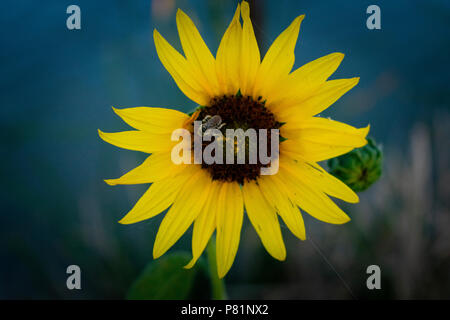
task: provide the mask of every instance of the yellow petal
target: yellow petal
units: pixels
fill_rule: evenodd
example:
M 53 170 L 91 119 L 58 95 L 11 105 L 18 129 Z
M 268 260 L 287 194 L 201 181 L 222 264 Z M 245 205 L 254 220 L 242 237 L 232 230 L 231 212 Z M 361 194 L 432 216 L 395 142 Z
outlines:
M 127 131 L 112 133 L 105 133 L 98 129 L 99 136 L 105 141 L 120 148 L 148 153 L 169 151 L 175 143 L 171 141 L 171 135 L 167 134 L 160 135 L 146 132 L 142 131 Z
M 296 104 L 312 96 L 327 79 L 336 71 L 344 56 L 342 53 L 333 53 L 307 63 L 287 76 L 285 80 L 280 82 L 276 88 L 274 89 L 268 102 L 271 104 L 271 109 L 274 113 L 281 108 L 285 108 L 291 105 Z
M 250 10 L 247 2 L 243 1 L 241 4 L 241 13 L 243 21 L 242 31 L 241 52 L 240 75 L 240 86 L 241 92 L 244 96 L 248 95 L 252 95 L 255 80 L 260 63 L 260 53 L 250 17 Z
M 300 142 L 291 140 L 287 140 L 282 143 L 280 147 L 280 153 L 291 157 L 297 159 L 301 158 L 310 161 L 321 161 L 329 159 L 349 152 L 354 149 L 354 147 L 342 146 L 337 146 L 322 144 L 312 143 L 305 141 Z
M 172 133 L 174 129 L 181 128 L 183 123 L 189 118 L 189 116 L 179 111 L 171 109 L 150 107 L 139 107 L 119 109 L 113 107 L 114 112 L 122 118 L 129 125 L 136 129 L 157 134 L 168 133 Z
M 353 88 L 359 81 L 358 76 L 357 78 L 333 80 L 327 81 L 309 98 L 305 100 L 301 100 L 296 103 L 294 103 L 289 107 L 284 108 L 277 111 L 277 116 L 280 121 L 285 122 L 295 120 L 299 120 L 316 115 L 325 110 L 347 92 Z
M 265 198 L 268 201 L 281 217 L 291 232 L 301 240 L 305 240 L 306 238 L 305 228 L 303 219 L 299 209 L 288 197 L 285 191 L 285 187 L 278 179 L 274 179 L 274 176 L 262 176 L 258 179 L 258 183 Z
M 315 162 L 293 161 L 288 160 L 284 163 L 289 166 L 294 176 L 298 179 L 302 179 L 306 183 L 324 192 L 333 197 L 338 198 L 350 203 L 355 203 L 359 202 L 358 195 L 344 183 L 324 170 L 324 169 Z
M 265 56 L 258 71 L 257 79 L 255 85 L 254 96 L 270 97 L 271 91 L 280 79 L 284 79 L 289 73 L 294 65 L 295 59 L 294 49 L 295 49 L 301 22 L 304 18 L 304 14 L 295 19 L 287 29 L 280 34 L 270 47 Z
M 157 181 L 176 175 L 186 168 L 185 164 L 175 165 L 172 161 L 170 152 L 166 152 L 164 153 L 158 153 L 150 155 L 142 164 L 117 179 L 108 179 L 104 181 L 111 186 L 118 185 L 123 185 L 148 183 Z
M 131 224 L 148 219 L 157 215 L 169 207 L 174 201 L 178 193 L 191 175 L 193 168 L 189 168 L 186 173 L 173 178 L 166 179 L 153 183 L 135 205 L 119 223 L 126 224 Z
M 279 260 L 284 260 L 286 256 L 286 251 L 280 228 L 279 222 L 275 211 L 266 200 L 260 190 L 258 185 L 254 182 L 244 183 L 242 190 L 244 198 L 246 211 L 250 221 L 254 227 L 267 251 L 275 258 Z
M 236 94 L 239 89 L 240 73 L 241 62 L 240 61 L 241 52 L 242 30 L 239 20 L 240 5 L 238 5 L 236 12 L 230 24 L 221 40 L 216 56 L 216 71 L 220 87 L 220 91 L 219 94 L 232 95 Z
M 347 146 L 360 147 L 366 144 L 367 142 L 365 138 L 369 130 L 369 126 L 365 128 L 359 129 L 341 122 L 340 122 L 326 118 L 316 117 L 311 117 L 295 124 L 292 122 L 285 126 L 286 130 L 284 132 L 288 133 L 288 137 L 292 139 L 302 139 L 319 143 Z
M 210 96 L 216 95 L 218 86 L 215 68 L 215 60 L 196 27 L 190 18 L 180 9 L 178 9 L 176 17 L 177 26 L 180 39 L 187 61 L 198 70 L 199 80 L 203 83 L 205 88 Z
M 154 33 L 154 41 L 158 56 L 160 60 L 168 72 L 170 73 L 180 90 L 189 98 L 200 105 L 204 106 L 209 104 L 211 97 L 208 93 L 207 87 L 200 80 L 201 78 L 200 71 L 193 68 L 180 53 L 173 48 L 159 33 L 155 28 Z
M 305 82 L 311 84 L 318 83 L 322 83 L 326 81 L 336 70 L 344 58 L 344 54 L 335 52 L 337 53 L 332 53 L 312 61 L 304 65 L 293 72 L 289 76 L 292 81 L 300 81 Z
M 337 224 L 342 224 L 348 222 L 350 219 L 343 211 L 320 190 L 318 190 L 309 185 L 302 180 L 295 177 L 294 172 L 284 165 L 284 163 L 280 161 L 280 169 L 276 177 L 285 184 L 289 193 L 289 197 L 302 209 L 315 218 L 328 223 Z
M 281 153 L 285 152 L 291 154 L 295 158 L 299 157 L 309 161 L 317 162 L 341 155 L 350 151 L 355 148 L 364 146 L 367 142 L 366 137 L 369 131 L 370 126 L 358 129 L 343 123 L 324 118 L 314 117 L 292 125 L 292 121 L 290 126 L 286 125 L 282 127 L 282 135 L 288 139 L 280 145 Z
M 174 203 L 165 216 L 160 225 L 155 241 L 153 251 L 153 255 L 155 259 L 162 255 L 181 237 L 200 213 L 208 197 L 210 191 L 209 187 L 211 183 L 211 179 L 209 174 L 200 168 L 197 173 L 188 180 L 180 191 Z
M 213 181 L 210 186 L 210 193 L 206 203 L 198 217 L 194 223 L 192 241 L 192 246 L 193 258 L 184 268 L 192 268 L 204 250 L 212 234 L 216 227 L 216 213 L 218 209 L 218 205 L 217 202 L 219 194 L 220 188 L 220 182 Z
M 216 251 L 217 266 L 219 278 L 223 278 L 232 266 L 238 249 L 243 219 L 243 212 L 244 204 L 240 187 L 237 183 L 223 183 L 217 200 L 217 228 Z

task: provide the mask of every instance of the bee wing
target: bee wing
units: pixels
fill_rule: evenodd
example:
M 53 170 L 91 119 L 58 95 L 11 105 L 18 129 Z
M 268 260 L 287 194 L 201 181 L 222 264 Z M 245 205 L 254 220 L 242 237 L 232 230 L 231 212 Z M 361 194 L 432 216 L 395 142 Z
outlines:
M 208 127 L 214 127 L 220 125 L 220 124 L 222 120 L 220 116 L 219 115 L 215 115 L 208 120 Z

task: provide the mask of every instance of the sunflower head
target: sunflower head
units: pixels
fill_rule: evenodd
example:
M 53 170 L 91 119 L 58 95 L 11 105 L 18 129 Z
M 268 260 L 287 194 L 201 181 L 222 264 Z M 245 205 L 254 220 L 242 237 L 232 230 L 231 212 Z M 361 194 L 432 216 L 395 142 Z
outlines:
M 216 254 L 218 276 L 224 277 L 234 261 L 239 245 L 244 214 L 248 217 L 267 252 L 277 260 L 285 260 L 286 252 L 280 226 L 280 218 L 295 236 L 302 240 L 306 237 L 302 214 L 307 213 L 324 222 L 338 224 L 346 223 L 350 218 L 331 200 L 329 196 L 353 203 L 358 202 L 358 196 L 345 184 L 322 169 L 318 162 L 344 154 L 367 143 L 366 136 L 370 127 L 358 129 L 346 124 L 317 116 L 358 83 L 359 78 L 328 80 L 343 59 L 343 53 L 332 53 L 293 70 L 296 44 L 303 15 L 297 16 L 275 40 L 262 59 L 253 29 L 248 2 L 242 0 L 226 30 L 214 57 L 191 19 L 182 11 L 178 10 L 176 20 L 183 54 L 174 49 L 158 31 L 154 30 L 154 42 L 159 59 L 183 93 L 201 107 L 189 115 L 172 109 L 141 107 L 113 110 L 135 130 L 115 133 L 98 132 L 103 140 L 119 147 L 151 154 L 142 164 L 119 178 L 105 180 L 109 185 L 151 183 L 148 190 L 120 222 L 126 224 L 134 223 L 151 218 L 167 210 L 156 237 L 153 252 L 155 258 L 161 257 L 193 224 L 192 243 L 192 261 L 185 267 L 192 267 L 200 257 L 211 237 L 215 232 L 217 245 Z M 188 154 L 186 162 L 173 162 L 173 155 L 192 151 L 204 154 L 212 150 L 209 143 L 204 143 L 202 133 L 211 126 L 221 136 L 217 147 L 231 142 L 231 160 L 242 151 L 244 163 L 190 162 L 193 157 Z M 256 145 L 244 140 L 243 144 L 235 143 L 231 133 L 238 131 L 247 133 L 251 130 L 266 133 L 265 140 L 258 136 Z M 174 137 L 174 132 L 180 129 L 188 134 Z M 219 161 L 223 159 L 215 148 L 212 153 Z M 249 161 L 256 152 L 255 162 Z M 200 129 L 194 129 L 200 122 Z M 194 144 L 200 138 L 200 145 Z
M 266 107 L 261 99 L 255 101 L 249 96 L 244 96 L 240 93 L 235 95 L 225 95 L 213 98 L 210 103 L 209 107 L 202 108 L 197 119 L 206 119 L 219 116 L 222 123 L 220 129 L 224 137 L 223 142 L 226 150 L 226 143 L 229 139 L 233 139 L 234 150 L 233 154 L 234 164 L 226 164 L 225 153 L 222 157 L 221 163 L 202 163 L 202 168 L 207 170 L 210 174 L 212 179 L 227 182 L 236 182 L 243 186 L 245 181 L 256 181 L 260 175 L 262 167 L 268 166 L 262 162 L 258 154 L 257 154 L 255 163 L 250 163 L 251 150 L 250 142 L 246 139 L 241 147 L 244 153 L 245 163 L 238 163 L 239 148 L 237 146 L 237 139 L 227 134 L 231 128 L 233 133 L 237 130 L 247 131 L 249 129 L 257 130 L 262 129 L 267 130 L 268 136 L 266 140 L 267 149 L 270 151 L 271 139 L 276 137 L 271 137 L 271 129 L 279 129 L 282 124 L 276 120 L 275 115 Z M 202 151 L 208 146 L 209 141 L 204 141 L 202 147 Z

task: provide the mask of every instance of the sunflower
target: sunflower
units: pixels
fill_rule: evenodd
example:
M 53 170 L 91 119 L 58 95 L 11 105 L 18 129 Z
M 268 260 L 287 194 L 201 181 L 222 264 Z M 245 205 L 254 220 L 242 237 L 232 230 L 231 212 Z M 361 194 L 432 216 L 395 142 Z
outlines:
M 192 245 L 192 259 L 186 267 L 192 267 L 199 258 L 215 231 L 217 268 L 218 277 L 224 277 L 232 265 L 238 249 L 242 225 L 245 211 L 267 252 L 276 259 L 285 260 L 286 251 L 280 227 L 279 216 L 293 234 L 301 240 L 306 238 L 301 210 L 326 223 L 342 224 L 351 220 L 328 196 L 352 203 L 359 202 L 358 196 L 346 185 L 325 171 L 318 162 L 338 156 L 365 145 L 369 127 L 358 129 L 346 124 L 317 116 L 358 83 L 359 78 L 327 80 L 337 68 L 345 55 L 334 52 L 292 71 L 295 58 L 294 52 L 303 15 L 299 16 L 275 39 L 262 60 L 252 25 L 248 3 L 244 0 L 239 5 L 224 35 L 214 58 L 191 19 L 180 9 L 176 15 L 177 27 L 184 55 L 180 54 L 154 29 L 154 41 L 159 58 L 182 92 L 200 106 L 192 116 L 169 108 L 139 107 L 112 110 L 135 130 L 113 133 L 99 132 L 100 137 L 107 142 L 121 148 L 139 151 L 150 154 L 142 164 L 119 178 L 104 180 L 110 185 L 152 183 L 149 188 L 119 223 L 130 224 L 151 218 L 168 209 L 161 223 L 154 242 L 153 255 L 155 259 L 164 254 L 193 224 Z M 261 164 L 175 164 L 171 159 L 171 150 L 178 143 L 171 139 L 172 132 L 180 127 L 192 132 L 193 121 L 220 114 L 226 128 L 250 128 L 279 129 L 280 137 L 278 163 L 279 171 L 272 175 L 260 175 Z

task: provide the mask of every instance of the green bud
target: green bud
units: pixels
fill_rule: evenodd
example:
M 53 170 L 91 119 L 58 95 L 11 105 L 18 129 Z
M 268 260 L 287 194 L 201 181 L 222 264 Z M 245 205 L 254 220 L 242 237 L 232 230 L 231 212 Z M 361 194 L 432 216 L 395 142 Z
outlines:
M 380 146 L 377 146 L 375 142 L 372 138 L 367 138 L 368 144 L 363 147 L 355 149 L 348 153 L 328 160 L 329 172 L 349 186 L 353 191 L 358 192 L 365 190 L 381 177 L 382 170 L 383 154 Z

